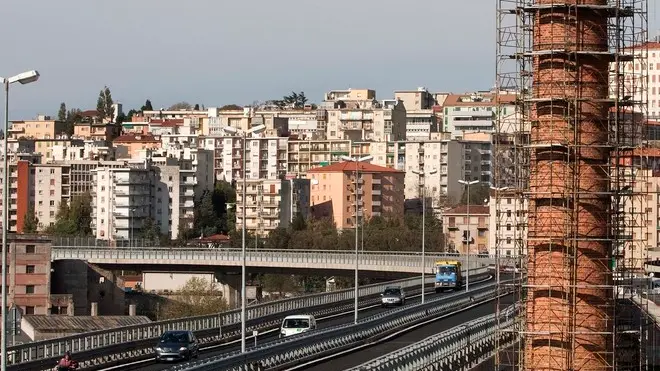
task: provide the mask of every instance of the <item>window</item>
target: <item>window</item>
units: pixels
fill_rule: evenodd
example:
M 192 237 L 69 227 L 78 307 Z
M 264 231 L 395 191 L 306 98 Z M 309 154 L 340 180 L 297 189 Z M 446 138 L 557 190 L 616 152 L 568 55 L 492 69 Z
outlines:
M 55 201 L 53 200 L 50 201 L 50 206 L 54 206 L 55 205 Z
M 25 309 L 25 314 L 28 315 L 34 315 L 35 309 L 35 307 L 33 306 L 26 306 Z
M 35 254 L 36 252 L 36 246 L 34 245 L 26 245 L 26 254 Z
M 28 294 L 34 294 L 35 292 L 35 286 L 33 285 L 26 285 L 25 288 L 25 293 Z
M 34 274 L 35 272 L 35 266 L 33 265 L 27 265 L 25 268 L 25 273 L 28 274 Z
M 507 224 L 507 231 L 511 231 L 511 224 Z

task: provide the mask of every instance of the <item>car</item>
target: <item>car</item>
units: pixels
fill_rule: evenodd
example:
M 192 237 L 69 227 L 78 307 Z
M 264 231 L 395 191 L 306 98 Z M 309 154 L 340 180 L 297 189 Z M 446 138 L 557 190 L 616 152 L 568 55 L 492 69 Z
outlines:
M 310 315 L 292 315 L 285 317 L 281 325 L 279 338 L 283 338 L 307 332 L 316 329 L 316 321 L 314 316 Z
M 156 362 L 167 361 L 189 360 L 192 358 L 198 358 L 199 354 L 199 343 L 192 331 L 180 330 L 182 331 L 167 331 L 161 335 L 156 346 Z
M 399 286 L 394 286 L 392 287 L 386 287 L 384 291 L 381 295 L 381 306 L 386 307 L 392 305 L 396 305 L 401 306 L 405 304 L 406 297 L 403 289 Z

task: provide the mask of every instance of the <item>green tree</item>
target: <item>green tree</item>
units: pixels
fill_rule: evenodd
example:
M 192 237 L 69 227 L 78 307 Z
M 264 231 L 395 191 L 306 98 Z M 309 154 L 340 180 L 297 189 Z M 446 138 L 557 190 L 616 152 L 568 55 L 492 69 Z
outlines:
M 160 241 L 162 236 L 160 227 L 156 223 L 152 217 L 147 217 L 143 222 L 140 232 L 140 237 L 146 240 L 151 241 Z
M 488 183 L 477 183 L 469 187 L 470 195 L 470 201 L 469 199 L 471 205 L 484 205 L 484 200 L 489 199 L 490 195 L 490 188 Z M 467 204 L 467 191 L 468 187 L 466 185 L 461 198 L 461 204 Z
M 112 120 L 114 113 L 113 104 L 114 104 L 111 93 L 109 87 L 105 86 L 100 92 L 97 101 L 97 105 L 96 109 L 98 114 L 99 119 L 102 121 L 106 119 Z
M 205 191 L 199 201 L 198 201 L 194 211 L 194 226 L 195 236 L 209 236 L 218 232 L 219 219 L 214 208 L 213 197 L 213 192 Z
M 145 102 L 145 103 L 140 109 L 140 111 L 144 112 L 145 111 L 153 111 L 153 107 L 151 102 L 148 98 Z
M 170 319 L 195 316 L 207 315 L 222 312 L 228 308 L 227 304 L 223 297 L 221 292 L 215 283 L 198 277 L 193 277 L 187 281 L 183 287 L 175 292 L 175 297 L 162 307 L 161 319 Z
M 62 121 L 62 122 L 66 121 L 67 117 L 67 112 L 66 105 L 63 101 L 60 105 L 60 107 L 58 113 L 58 121 Z
M 294 231 L 301 231 L 306 229 L 307 228 L 307 224 L 301 212 L 297 212 L 293 219 L 291 223 L 291 229 Z
M 268 238 L 265 243 L 265 247 L 269 249 L 288 249 L 290 240 L 291 239 L 291 235 L 288 229 L 282 227 L 278 227 L 269 233 Z
M 217 181 L 212 194 L 212 200 L 218 224 L 218 232 L 222 233 L 226 233 L 235 227 L 235 208 L 233 207 L 236 201 L 236 190 L 231 185 L 231 184 L 225 181 Z
M 200 110 L 200 106 L 199 104 L 195 104 L 193 108 L 193 110 Z
M 64 200 L 60 203 L 55 223 L 47 228 L 48 234 L 72 236 L 74 235 L 83 236 L 89 236 L 92 234 L 91 227 L 91 197 L 89 193 L 78 196 L 74 196 L 68 205 Z
M 227 104 L 229 105 L 225 105 L 219 108 L 220 111 L 233 110 L 241 110 L 244 108 L 240 106 L 235 104 Z
M 181 102 L 179 102 L 172 105 L 167 109 L 168 111 L 183 110 L 189 110 L 193 107 L 190 103 L 183 101 Z
M 297 292 L 298 290 L 298 286 L 295 277 L 291 275 L 277 274 L 264 274 L 262 277 L 261 282 L 265 290 L 277 297 L 283 297 L 286 293 Z
M 38 225 L 39 221 L 35 214 L 34 205 L 30 203 L 27 211 L 24 218 L 23 233 L 36 233 L 38 230 Z

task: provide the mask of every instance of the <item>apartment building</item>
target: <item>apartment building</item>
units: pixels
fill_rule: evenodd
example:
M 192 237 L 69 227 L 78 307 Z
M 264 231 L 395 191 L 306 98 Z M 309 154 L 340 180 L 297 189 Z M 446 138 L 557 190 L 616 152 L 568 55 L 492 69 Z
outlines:
M 97 168 L 92 171 L 95 190 L 92 194 L 92 228 L 98 239 L 129 239 L 137 237 L 135 232 L 139 233 L 140 229 L 147 218 L 151 217 L 151 170 L 146 162 L 132 163 L 130 167 L 116 168 Z
M 354 141 L 366 140 L 371 141 L 387 141 L 406 140 L 406 109 L 402 101 L 393 99 L 380 102 L 376 100 L 375 90 L 363 89 L 334 90 L 326 94 L 324 102 L 318 107 L 326 111 L 327 122 L 326 137 L 330 139 L 348 139 Z
M 114 160 L 115 156 L 114 147 L 106 145 L 107 142 L 89 140 L 85 140 L 83 145 L 73 145 L 69 146 L 57 145 L 53 146 L 51 152 L 50 151 L 51 156 L 47 158 L 47 162 L 58 162 L 84 160 L 93 160 L 97 161 L 102 160 L 107 161 Z
M 273 230 L 279 227 L 287 227 L 298 212 L 305 216 L 309 213 L 309 202 L 310 182 L 306 179 L 293 179 L 289 180 L 279 179 L 248 179 L 245 184 L 246 230 L 261 236 L 265 236 Z M 240 230 L 243 225 L 243 190 L 244 184 L 240 179 L 237 183 L 236 220 L 236 228 Z
M 62 202 L 70 203 L 71 194 L 71 183 L 70 176 L 71 166 L 63 164 L 30 164 L 30 182 L 29 186 L 35 192 L 29 200 L 33 205 L 33 209 L 38 222 L 38 230 L 44 230 L 55 223 L 58 210 Z
M 245 168 L 243 164 L 243 137 L 233 136 L 226 136 L 221 138 L 207 138 L 204 145 L 207 150 L 211 144 L 214 152 L 214 171 L 216 179 L 231 182 L 235 180 L 242 180 L 244 168 L 248 179 L 277 179 L 283 177 L 287 171 L 287 138 L 273 137 L 251 137 L 246 140 L 246 149 Z
M 395 99 L 402 101 L 406 111 L 406 140 L 429 140 L 431 132 L 438 132 L 437 121 L 437 117 L 434 113 L 433 108 L 436 104 L 435 97 L 425 87 L 420 87 L 416 90 L 408 91 L 394 91 Z
M 323 167 L 312 169 L 307 172 L 307 177 L 311 182 L 310 200 L 311 214 L 316 217 L 328 217 L 333 218 L 337 228 L 352 228 L 359 219 L 364 218 L 368 219 L 374 216 L 389 215 L 402 216 L 404 203 L 404 172 L 389 168 L 366 163 L 342 162 Z M 356 168 L 358 173 L 356 179 Z M 355 206 L 357 202 L 357 211 Z
M 74 129 L 73 138 L 78 139 L 106 142 L 109 142 L 118 134 L 117 126 L 112 123 L 82 122 L 74 125 Z
M 495 191 L 491 191 L 491 195 L 488 206 L 489 206 L 489 243 L 488 250 L 490 255 L 495 255 L 497 249 L 500 256 L 505 257 L 516 257 L 525 254 L 525 250 L 527 235 L 527 219 L 528 203 L 525 198 L 521 198 L 519 194 L 513 190 L 506 189 L 499 191 L 499 195 L 496 200 Z
M 10 308 L 16 306 L 25 315 L 45 315 L 50 314 L 51 304 L 50 286 L 51 266 L 51 242 L 46 237 L 26 234 L 13 234 L 9 236 L 8 265 L 8 303 Z
M 149 212 L 155 222 L 160 228 L 161 233 L 168 236 L 173 239 L 178 238 L 179 230 L 192 228 L 194 220 L 195 194 L 194 188 L 196 184 L 194 175 L 188 174 L 182 170 L 179 164 L 175 161 L 163 161 L 163 163 L 157 163 L 153 168 L 153 178 L 151 182 L 153 193 L 151 200 L 151 207 Z
M 36 120 L 29 120 L 11 121 L 9 131 L 8 139 L 18 139 L 22 138 L 39 139 L 53 139 L 63 134 L 66 127 L 66 123 L 61 121 L 54 120 L 49 116 L 39 115 Z
M 507 102 L 511 104 L 501 108 L 502 112 L 498 113 L 498 98 L 496 93 L 492 92 L 477 92 L 465 94 L 451 94 L 446 97 L 443 104 L 443 131 L 451 133 L 453 139 L 460 139 L 464 137 L 466 133 L 477 132 L 493 133 L 495 129 L 495 121 L 498 114 L 501 114 L 505 116 L 515 113 L 515 102 L 516 94 L 504 94 L 500 93 L 499 100 L 500 103 Z
M 138 151 L 148 149 L 157 149 L 161 147 L 161 142 L 160 137 L 147 134 L 146 135 L 138 134 L 125 134 L 118 137 L 113 140 L 113 145 L 115 148 L 115 154 L 117 158 L 134 158 Z
M 341 157 L 351 155 L 351 140 L 293 140 L 289 139 L 287 145 L 287 159 L 286 163 L 287 169 L 287 174 L 294 177 L 304 177 L 307 172 L 311 169 L 328 165 L 344 161 Z
M 646 107 L 634 106 L 633 109 L 637 112 L 647 112 L 649 118 L 657 120 L 660 119 L 660 40 L 657 36 L 654 41 L 649 42 L 644 45 L 637 45 L 626 52 L 642 58 L 635 58 L 629 62 L 621 63 L 621 69 L 618 75 L 620 79 L 621 89 L 624 95 L 630 95 L 633 101 L 642 102 L 646 102 Z M 617 94 L 616 89 L 618 85 L 616 84 L 617 75 L 614 70 L 616 66 L 613 61 L 610 70 L 610 94 L 613 98 Z
M 492 162 L 492 134 L 482 132 L 480 133 L 466 133 L 462 140 L 460 140 L 464 152 L 463 161 L 464 166 L 463 175 L 463 179 L 476 180 L 486 183 L 491 183 L 493 169 Z
M 252 107 L 247 107 L 242 110 L 219 110 L 216 116 L 208 118 L 208 134 L 204 133 L 211 136 L 225 136 L 224 127 L 231 127 L 244 132 L 255 126 L 264 125 L 263 135 L 267 137 L 273 137 L 284 136 L 288 131 L 288 119 L 286 111 L 261 111 Z
M 489 207 L 480 205 L 470 205 L 468 210 L 468 205 L 461 205 L 443 212 L 443 231 L 446 237 L 448 251 L 462 254 L 471 253 L 469 254 L 488 253 L 489 249 Z M 466 232 L 474 241 L 467 245 L 464 238 Z

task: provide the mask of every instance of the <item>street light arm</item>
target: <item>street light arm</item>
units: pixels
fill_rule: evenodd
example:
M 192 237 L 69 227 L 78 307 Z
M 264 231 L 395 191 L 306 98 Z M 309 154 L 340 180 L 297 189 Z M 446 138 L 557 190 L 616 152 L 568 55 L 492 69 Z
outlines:
M 8 81 L 10 85 L 11 84 L 17 82 L 21 83 L 22 84 L 28 84 L 36 81 L 39 79 L 40 75 L 37 70 L 30 70 L 8 78 L 5 80 Z

